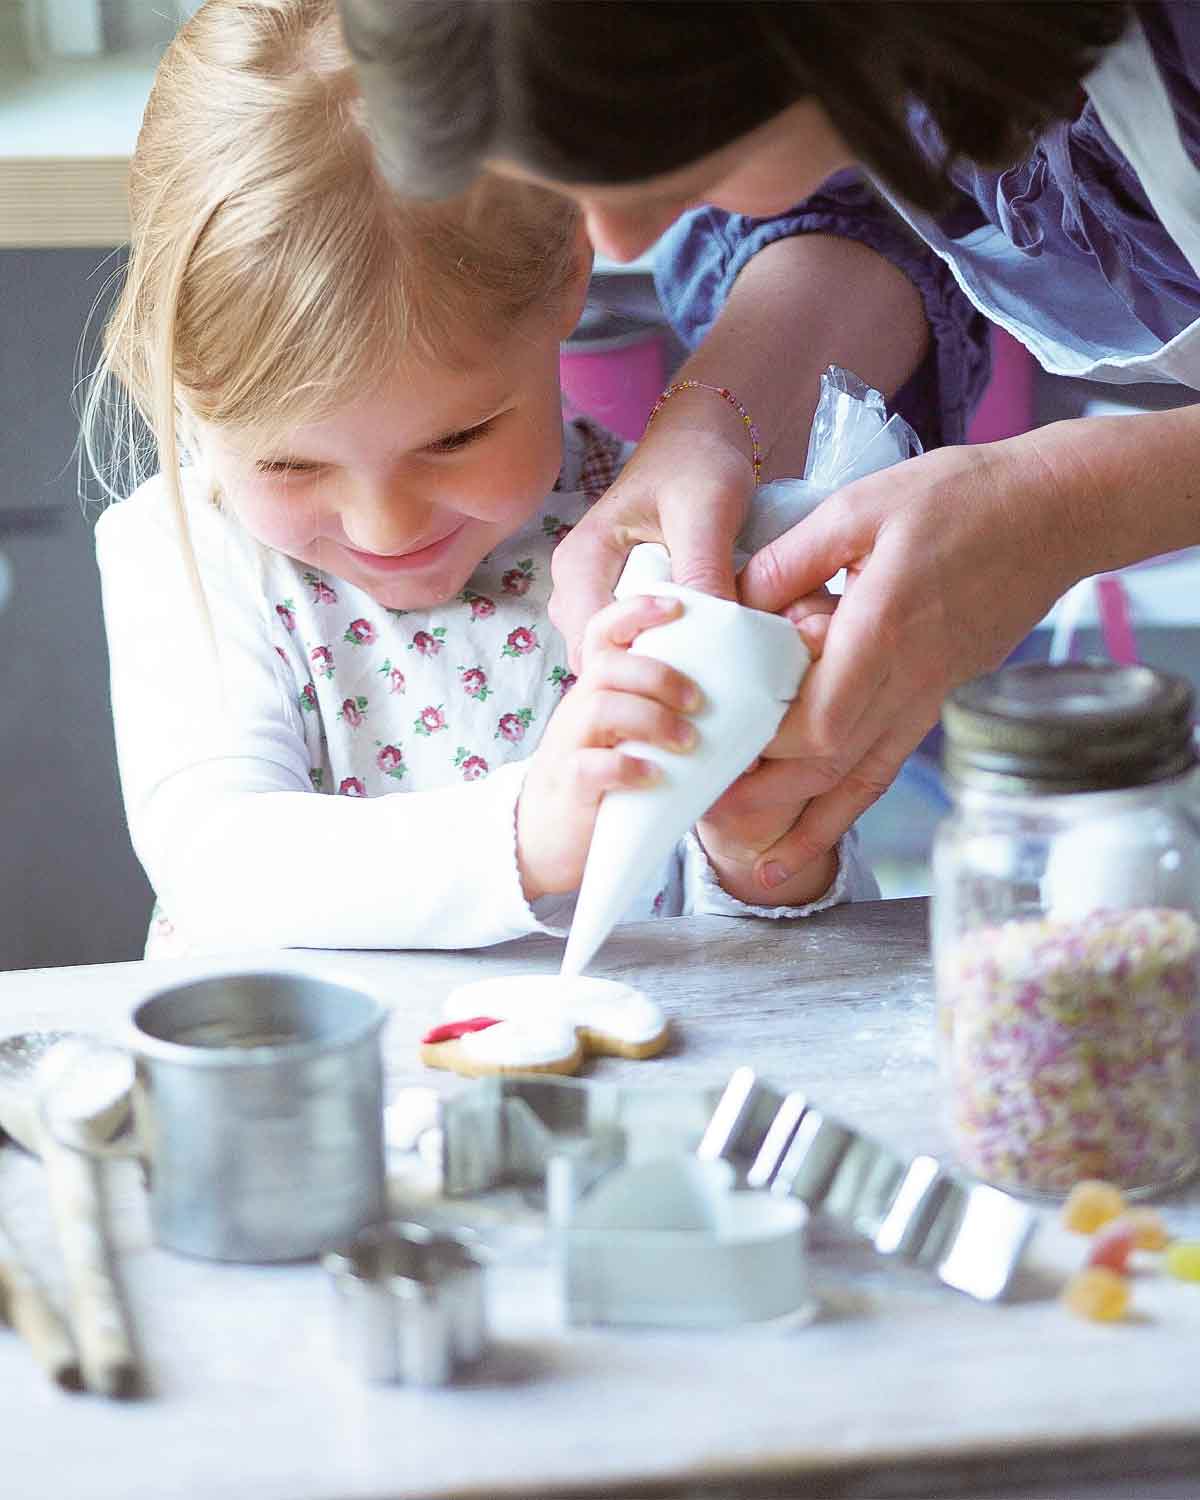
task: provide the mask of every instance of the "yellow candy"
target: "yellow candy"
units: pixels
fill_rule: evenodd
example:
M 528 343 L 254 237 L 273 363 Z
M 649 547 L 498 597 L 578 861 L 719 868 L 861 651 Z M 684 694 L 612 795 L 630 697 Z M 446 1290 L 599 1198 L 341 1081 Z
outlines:
M 1147 1251 L 1163 1251 L 1171 1243 L 1172 1237 L 1160 1214 L 1154 1208 L 1139 1208 L 1128 1210 L 1118 1221 L 1130 1227 L 1133 1232 L 1133 1242 L 1136 1249 Z
M 1200 1282 L 1200 1242 L 1177 1241 L 1168 1247 L 1165 1257 L 1165 1265 L 1168 1272 L 1177 1279 L 1193 1282 Z
M 1124 1317 L 1129 1305 L 1130 1295 L 1128 1284 L 1122 1276 L 1104 1267 L 1094 1267 L 1083 1270 L 1070 1279 L 1063 1293 L 1063 1301 L 1070 1311 L 1080 1317 L 1093 1321 L 1119 1321 Z
M 1107 1182 L 1093 1179 L 1079 1182 L 1071 1190 L 1062 1210 L 1062 1222 L 1066 1228 L 1082 1234 L 1090 1234 L 1125 1212 L 1125 1201 L 1119 1189 Z

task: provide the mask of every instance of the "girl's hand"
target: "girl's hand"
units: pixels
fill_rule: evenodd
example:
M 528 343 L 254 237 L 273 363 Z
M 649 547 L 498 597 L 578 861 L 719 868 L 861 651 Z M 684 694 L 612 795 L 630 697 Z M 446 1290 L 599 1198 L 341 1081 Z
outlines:
M 517 855 L 525 898 L 531 902 L 546 894 L 574 891 L 580 884 L 600 800 L 609 789 L 649 787 L 660 774 L 652 764 L 623 753 L 619 746 L 631 738 L 680 752 L 696 744 L 696 730 L 687 716 L 700 708 L 700 694 L 688 678 L 664 664 L 626 649 L 641 631 L 675 618 L 683 608 L 677 600 L 641 596 L 612 604 L 593 617 L 584 634 L 580 675 L 553 715 L 528 770 L 516 813 Z

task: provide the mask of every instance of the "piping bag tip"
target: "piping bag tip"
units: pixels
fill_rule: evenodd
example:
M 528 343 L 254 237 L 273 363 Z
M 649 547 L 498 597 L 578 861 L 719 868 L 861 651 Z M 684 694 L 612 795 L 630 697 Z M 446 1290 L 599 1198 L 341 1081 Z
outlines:
M 576 938 L 576 930 L 573 924 L 567 939 L 559 971 L 560 977 L 567 978 L 576 978 L 582 975 L 601 943 L 594 942 L 585 948 L 582 937 Z

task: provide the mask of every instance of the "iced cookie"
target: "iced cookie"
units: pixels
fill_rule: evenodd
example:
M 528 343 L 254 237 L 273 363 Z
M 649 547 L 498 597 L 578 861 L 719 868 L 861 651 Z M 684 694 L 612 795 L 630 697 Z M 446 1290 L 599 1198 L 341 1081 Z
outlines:
M 445 1023 L 433 1029 L 422 1039 L 421 1056 L 426 1065 L 470 1076 L 515 1072 L 573 1073 L 588 1055 L 608 1055 L 639 1059 L 656 1055 L 668 1042 L 668 1024 L 660 1008 L 635 988 L 616 981 L 581 976 L 519 975 L 498 977 L 462 985 L 450 993 L 444 1007 Z

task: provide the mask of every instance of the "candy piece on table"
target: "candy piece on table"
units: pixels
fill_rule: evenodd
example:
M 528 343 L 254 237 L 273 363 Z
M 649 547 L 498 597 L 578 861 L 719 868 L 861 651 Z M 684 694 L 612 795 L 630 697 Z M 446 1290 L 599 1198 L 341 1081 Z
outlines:
M 1146 1207 L 1127 1210 L 1117 1222 L 1131 1226 L 1133 1231 L 1135 1249 L 1154 1252 L 1166 1250 L 1173 1238 L 1162 1217 L 1156 1209 Z
M 1096 1234 L 1089 1249 L 1086 1264 L 1090 1267 L 1103 1267 L 1122 1275 L 1127 1273 L 1130 1255 L 1136 1247 L 1136 1228 L 1128 1222 L 1128 1218 L 1120 1218 L 1105 1225 Z
M 1097 1179 L 1079 1181 L 1071 1190 L 1062 1209 L 1063 1226 L 1078 1233 L 1090 1234 L 1123 1214 L 1126 1206 L 1121 1191 L 1111 1184 Z
M 1129 1307 L 1130 1293 L 1126 1280 L 1116 1272 L 1104 1266 L 1092 1266 L 1078 1273 L 1068 1282 L 1063 1294 L 1063 1302 L 1075 1315 L 1091 1321 L 1112 1322 L 1123 1319 Z
M 1200 1242 L 1177 1241 L 1167 1248 L 1164 1263 L 1169 1274 L 1178 1279 L 1191 1282 L 1200 1282 Z

